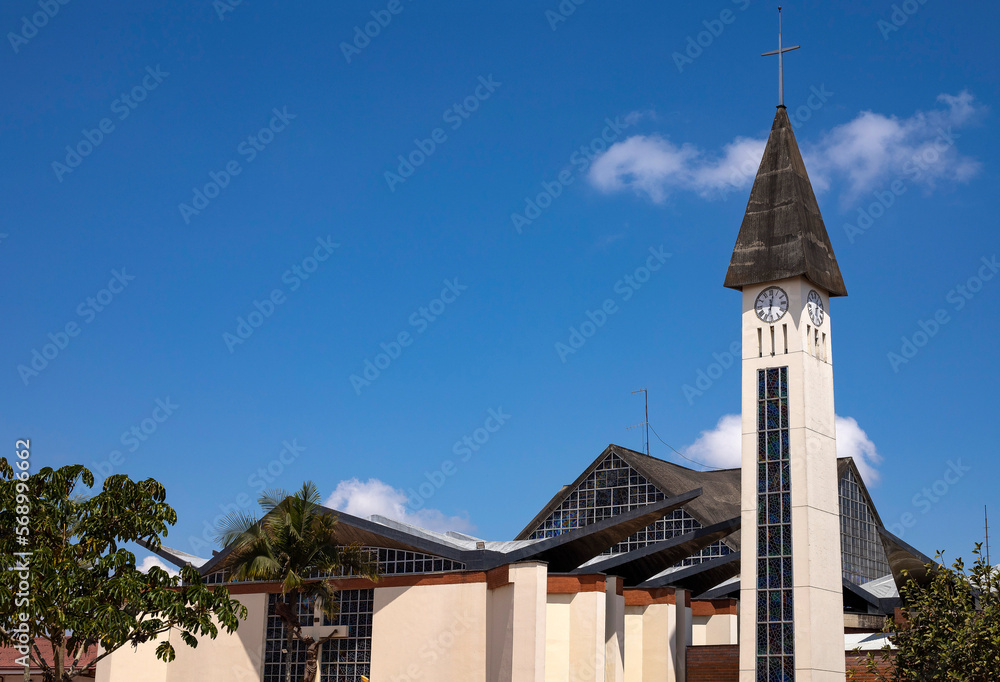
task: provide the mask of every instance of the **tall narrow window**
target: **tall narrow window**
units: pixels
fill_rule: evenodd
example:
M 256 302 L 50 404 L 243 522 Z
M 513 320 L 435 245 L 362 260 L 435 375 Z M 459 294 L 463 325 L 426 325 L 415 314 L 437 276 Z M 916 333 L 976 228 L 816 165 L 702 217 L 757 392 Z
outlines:
M 757 335 L 758 347 L 759 357 L 763 357 L 762 336 L 762 329 L 758 327 L 757 331 Z
M 813 333 L 814 335 L 813 341 L 814 345 L 814 353 L 813 353 L 816 357 L 820 357 L 820 353 L 819 332 L 816 328 Z
M 824 332 L 822 335 L 822 348 L 823 358 L 822 358 L 825 362 L 828 361 L 828 357 L 826 333 Z
M 787 324 L 782 324 L 783 334 L 783 339 L 784 353 L 787 354 L 788 352 L 788 333 Z
M 756 682 L 794 681 L 794 653 L 789 443 L 788 367 L 758 369 L 757 527 Z
M 776 350 L 775 341 L 775 332 L 774 327 L 772 324 L 770 327 L 770 353 L 772 356 L 775 355 Z
M 810 342 L 811 336 L 811 325 L 807 324 L 805 342 L 805 347 L 806 351 L 811 353 L 811 346 Z

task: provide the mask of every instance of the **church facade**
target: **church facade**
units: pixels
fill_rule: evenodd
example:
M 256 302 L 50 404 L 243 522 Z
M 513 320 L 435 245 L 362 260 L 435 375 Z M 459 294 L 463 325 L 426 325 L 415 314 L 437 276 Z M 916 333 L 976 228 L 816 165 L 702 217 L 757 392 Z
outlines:
M 340 541 L 366 547 L 384 575 L 377 583 L 349 576 L 334 576 L 339 587 L 340 614 L 332 621 L 308 605 L 300 607 L 307 630 L 314 635 L 338 635 L 323 647 L 318 681 L 356 682 L 364 676 L 375 682 L 681 682 L 702 680 L 831 682 L 845 679 L 847 652 L 870 640 L 879 644 L 883 619 L 895 611 L 903 568 L 914 572 L 929 559 L 886 531 L 853 460 L 836 458 L 831 299 L 847 293 L 784 107 L 779 106 L 724 283 L 742 293 L 742 464 L 739 469 L 698 471 L 610 444 L 568 485 L 561 488 L 512 541 L 489 541 L 454 532 L 440 534 L 376 516 L 366 520 L 338 512 Z M 155 642 L 113 654 L 99 664 L 96 678 L 104 682 L 170 682 L 195 679 L 280 681 L 301 678 L 305 652 L 286 648 L 283 626 L 274 609 L 281 585 L 265 583 L 228 583 L 250 614 L 235 634 L 202 641 L 195 650 L 179 643 L 175 662 L 164 664 L 154 659 Z M 211 584 L 228 581 L 226 548 L 208 561 L 160 547 L 157 554 L 178 565 L 194 564 Z

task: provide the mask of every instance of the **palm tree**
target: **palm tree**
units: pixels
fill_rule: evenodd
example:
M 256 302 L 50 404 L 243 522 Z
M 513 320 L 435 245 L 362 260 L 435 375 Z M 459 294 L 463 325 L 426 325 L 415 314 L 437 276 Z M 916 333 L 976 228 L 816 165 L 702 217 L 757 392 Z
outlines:
M 242 512 L 231 513 L 219 526 L 217 536 L 224 546 L 233 548 L 221 567 L 229 570 L 229 581 L 260 581 L 281 582 L 283 598 L 274 605 L 286 631 L 286 651 L 291 652 L 293 640 L 306 647 L 306 661 L 302 682 L 315 682 L 320 649 L 333 635 L 317 638 L 304 634 L 302 621 L 298 614 L 299 602 L 318 603 L 324 614 L 333 618 L 337 611 L 336 591 L 334 580 L 315 576 L 350 575 L 378 580 L 377 565 L 369 560 L 360 545 L 338 545 L 336 533 L 337 517 L 321 510 L 319 490 L 313 482 L 306 482 L 294 495 L 278 490 L 264 492 L 258 500 L 263 513 L 261 518 Z M 286 681 L 291 682 L 291 661 L 286 657 Z

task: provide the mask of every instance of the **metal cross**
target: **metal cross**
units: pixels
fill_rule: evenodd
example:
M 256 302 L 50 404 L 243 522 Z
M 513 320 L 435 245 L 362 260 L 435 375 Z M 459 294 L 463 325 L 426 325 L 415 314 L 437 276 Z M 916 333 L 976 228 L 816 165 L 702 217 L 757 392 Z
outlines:
M 783 94 L 783 62 L 782 53 L 801 48 L 799 44 L 791 47 L 782 47 L 781 18 L 781 6 L 778 7 L 779 29 L 779 50 L 762 53 L 761 56 L 778 55 L 779 75 L 779 106 L 784 107 Z

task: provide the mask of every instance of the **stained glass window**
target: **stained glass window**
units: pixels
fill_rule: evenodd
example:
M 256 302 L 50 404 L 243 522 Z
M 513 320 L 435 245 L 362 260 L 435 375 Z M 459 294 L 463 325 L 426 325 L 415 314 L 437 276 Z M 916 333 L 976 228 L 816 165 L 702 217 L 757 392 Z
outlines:
M 792 572 L 788 390 L 787 367 L 758 370 L 757 493 L 757 558 L 756 651 L 757 655 L 756 682 L 789 682 L 794 680 L 794 652 Z
M 856 584 L 860 584 L 883 577 L 891 572 L 878 533 L 878 523 L 875 516 L 870 509 L 865 495 L 852 470 L 850 468 L 839 483 L 842 563 L 843 577 Z
M 530 539 L 550 537 L 603 520 L 641 506 L 664 500 L 665 494 L 613 452 L 601 461 L 593 472 L 529 535 Z M 615 555 L 642 548 L 650 544 L 700 529 L 703 525 L 683 509 L 677 509 L 636 533 L 607 551 L 605 555 Z M 712 558 L 730 554 L 733 550 L 720 539 L 676 565 L 683 566 L 697 564 Z

